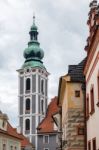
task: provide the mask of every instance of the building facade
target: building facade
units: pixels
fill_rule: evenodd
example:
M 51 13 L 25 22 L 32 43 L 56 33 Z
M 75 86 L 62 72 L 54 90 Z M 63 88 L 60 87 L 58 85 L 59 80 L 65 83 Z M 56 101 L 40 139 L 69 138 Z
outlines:
M 45 118 L 44 118 L 38 126 L 37 130 L 38 132 L 37 131 L 38 135 L 38 150 L 54 150 L 58 149 L 59 145 L 58 136 L 58 129 L 53 120 L 52 116 L 59 111 L 59 109 L 57 105 L 57 97 L 56 97 L 54 98 L 53 98 L 48 106 L 48 107 Z
M 69 67 L 68 74 L 60 78 L 59 86 L 58 101 L 60 107 L 61 105 L 62 109 L 62 145 L 62 149 L 65 150 L 85 150 L 85 126 L 84 109 L 84 93 L 82 88 L 84 84 L 84 80 L 83 69 L 85 61 L 84 59 L 82 62 L 77 65 L 70 65 Z
M 29 33 L 30 35 L 30 40 L 28 43 L 28 48 L 25 49 L 24 54 L 25 61 L 22 67 L 18 70 L 19 78 L 19 96 L 18 94 L 19 100 L 19 127 L 21 131 L 30 141 L 31 142 L 35 145 L 35 149 L 37 149 L 37 140 L 38 142 L 37 135 L 37 131 L 36 129 L 38 125 L 42 120 L 45 116 L 47 107 L 48 93 L 47 91 L 48 87 L 48 76 L 49 74 L 43 64 L 42 60 L 44 56 L 44 51 L 40 48 L 40 44 L 38 41 L 38 29 L 36 25 L 35 24 L 35 17 L 33 17 L 33 25 L 32 25 Z
M 62 111 L 61 106 L 60 108 L 58 102 L 57 105 L 59 107 L 59 111 L 53 114 L 52 117 L 54 122 L 57 127 L 58 133 L 57 137 L 58 139 L 58 145 L 57 150 L 62 150 Z
M 8 118 L 6 114 L 3 114 L 0 110 L 0 150 L 14 150 L 12 149 L 17 150 L 21 150 L 21 140 L 22 140 L 18 133 L 13 129 L 15 128 L 11 128 L 13 127 L 8 123 Z
M 99 5 L 98 5 L 96 0 L 93 0 L 90 4 L 90 9 L 88 23 L 87 21 L 89 28 L 89 36 L 87 40 L 87 45 L 85 48 L 85 49 L 87 53 L 87 60 L 85 65 L 84 72 L 86 79 L 86 114 L 87 132 L 87 150 L 98 150 L 99 148 L 99 136 L 98 132 L 99 118 Z

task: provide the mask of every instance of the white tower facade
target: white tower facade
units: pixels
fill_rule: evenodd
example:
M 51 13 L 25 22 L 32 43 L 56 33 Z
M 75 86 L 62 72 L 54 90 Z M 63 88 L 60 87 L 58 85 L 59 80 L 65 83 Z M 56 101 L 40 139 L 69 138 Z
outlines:
M 29 139 L 31 143 L 33 143 L 36 149 L 37 149 L 37 127 L 38 125 L 45 116 L 47 107 L 48 95 L 48 76 L 49 74 L 43 64 L 42 59 L 44 57 L 44 53 L 42 49 L 41 50 L 40 45 L 38 41 L 38 33 L 37 28 L 35 24 L 35 21 L 33 21 L 33 24 L 29 33 L 30 35 L 30 41 L 28 44 L 28 48 L 25 49 L 24 54 L 25 59 L 26 59 L 21 69 L 18 70 L 19 89 L 18 93 L 19 103 L 19 126 L 22 133 Z

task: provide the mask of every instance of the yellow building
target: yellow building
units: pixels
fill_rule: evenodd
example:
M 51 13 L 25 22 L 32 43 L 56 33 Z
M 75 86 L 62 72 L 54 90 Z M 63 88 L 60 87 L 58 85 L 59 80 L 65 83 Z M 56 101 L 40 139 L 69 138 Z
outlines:
M 63 145 L 62 143 L 63 150 L 85 150 L 85 140 L 84 136 L 85 132 L 85 124 L 84 113 L 85 115 L 84 108 L 84 91 L 83 89 L 84 83 L 83 68 L 85 61 L 84 59 L 82 62 L 77 65 L 70 65 L 69 68 L 68 74 L 60 78 L 59 89 L 58 98 L 59 104 L 62 108 L 62 130 L 63 134 L 62 137 Z

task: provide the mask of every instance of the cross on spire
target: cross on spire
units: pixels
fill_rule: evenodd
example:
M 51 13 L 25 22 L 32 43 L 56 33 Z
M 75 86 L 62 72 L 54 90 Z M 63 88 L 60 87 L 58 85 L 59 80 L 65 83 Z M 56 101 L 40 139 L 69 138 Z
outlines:
M 33 24 L 35 24 L 35 13 L 33 13 Z

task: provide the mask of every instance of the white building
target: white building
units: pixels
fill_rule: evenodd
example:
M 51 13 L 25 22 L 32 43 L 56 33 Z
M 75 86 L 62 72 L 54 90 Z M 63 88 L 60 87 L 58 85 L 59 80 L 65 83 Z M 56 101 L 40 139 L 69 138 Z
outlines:
M 48 90 L 48 76 L 49 74 L 43 64 L 42 60 L 44 56 L 44 52 L 43 51 L 40 47 L 40 43 L 38 41 L 38 29 L 36 25 L 35 24 L 35 18 L 34 16 L 33 24 L 31 27 L 29 34 L 30 34 L 30 40 L 28 43 L 28 48 L 25 49 L 24 54 L 25 61 L 22 67 L 18 70 L 19 76 L 19 96 L 18 94 L 19 100 L 19 125 L 21 129 L 21 131 L 30 141 L 33 145 L 35 145 L 36 150 L 37 150 L 37 139 L 38 141 L 37 134 L 37 127 L 38 125 L 45 116 L 47 107 L 48 95 L 47 88 Z
M 93 0 L 90 5 L 89 20 L 88 19 L 89 31 L 89 36 L 87 40 L 87 45 L 85 49 L 87 52 L 87 59 L 86 64 L 84 69 L 84 73 L 86 78 L 86 114 L 87 132 L 87 150 L 98 150 L 99 148 L 99 112 L 99 7 L 96 0 Z

